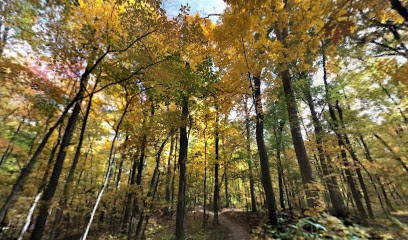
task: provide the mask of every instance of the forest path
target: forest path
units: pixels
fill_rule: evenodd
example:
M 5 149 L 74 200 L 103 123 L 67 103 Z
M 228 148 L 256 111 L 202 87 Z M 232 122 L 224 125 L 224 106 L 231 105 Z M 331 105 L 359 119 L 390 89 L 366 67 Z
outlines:
M 242 213 L 246 212 L 240 209 L 232 208 L 223 208 L 219 213 L 218 217 L 220 225 L 225 228 L 228 232 L 228 236 L 227 240 L 250 240 L 251 238 L 250 234 L 246 227 L 241 224 L 231 217 L 228 213 Z M 201 206 L 197 206 L 195 211 L 203 213 L 203 207 Z M 214 215 L 214 211 L 207 211 L 208 214 L 212 216 Z

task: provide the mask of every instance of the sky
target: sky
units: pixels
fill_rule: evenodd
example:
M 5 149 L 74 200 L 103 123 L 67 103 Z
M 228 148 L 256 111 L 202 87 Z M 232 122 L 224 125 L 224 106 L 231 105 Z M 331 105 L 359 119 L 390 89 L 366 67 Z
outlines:
M 181 5 L 187 5 L 191 7 L 191 14 L 193 14 L 197 12 L 202 16 L 210 14 L 218 13 L 222 13 L 226 6 L 226 4 L 222 1 L 224 0 L 164 0 L 163 3 L 164 8 L 168 13 L 171 16 L 175 16 L 177 15 Z M 216 16 L 215 18 L 211 18 L 212 21 L 216 20 Z

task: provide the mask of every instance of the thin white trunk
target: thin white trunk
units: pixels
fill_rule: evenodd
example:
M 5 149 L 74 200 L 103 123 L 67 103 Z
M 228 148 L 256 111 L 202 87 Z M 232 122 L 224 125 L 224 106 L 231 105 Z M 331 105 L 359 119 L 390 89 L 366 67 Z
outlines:
M 35 209 L 40 199 L 42 194 L 43 194 L 43 191 L 40 191 L 36 196 L 30 208 L 24 224 L 24 225 L 21 230 L 19 235 L 18 240 L 22 240 L 24 235 L 28 229 L 31 222 L 32 216 Z
M 88 223 L 85 231 L 83 235 L 80 240 L 86 240 L 88 234 L 94 217 L 98 206 L 101 198 L 109 180 L 110 173 L 113 165 L 113 161 L 110 163 L 109 164 L 108 169 L 106 175 L 105 174 L 105 179 L 102 187 L 98 193 L 96 201 L 92 211 L 91 216 Z

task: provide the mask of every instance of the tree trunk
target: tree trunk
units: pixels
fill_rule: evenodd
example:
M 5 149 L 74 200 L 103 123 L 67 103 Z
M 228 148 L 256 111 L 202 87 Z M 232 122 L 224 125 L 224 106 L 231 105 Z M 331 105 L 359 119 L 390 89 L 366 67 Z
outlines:
M 168 216 L 170 216 L 171 200 L 171 185 L 170 187 L 171 181 L 172 170 L 173 158 L 173 152 L 175 140 L 175 138 L 176 137 L 172 136 L 170 146 L 168 160 L 167 164 L 166 183 L 166 193 L 165 197 L 167 205 L 166 208 L 166 213 L 164 213 Z
M 228 176 L 227 163 L 225 163 L 224 166 L 225 183 L 225 193 L 226 203 L 225 207 L 228 208 L 230 207 L 229 193 L 228 184 Z
M 125 107 L 117 125 L 115 129 L 114 137 L 111 144 L 108 161 L 108 167 L 103 184 L 97 195 L 97 197 L 93 208 L 91 214 L 90 218 L 88 222 L 85 230 L 80 240 L 86 240 L 95 215 L 97 209 L 102 196 L 105 189 L 108 183 L 114 162 L 114 158 L 112 158 L 113 153 L 115 146 L 115 142 L 118 137 L 119 133 L 119 130 L 125 116 L 132 100 L 136 95 L 134 95 L 128 100 L 127 101 Z
M 128 224 L 130 215 L 129 214 L 131 210 L 132 201 L 134 197 L 133 198 L 134 194 L 133 191 L 131 192 L 126 194 L 126 204 L 124 208 L 124 214 L 122 223 L 121 227 L 122 229 L 122 233 L 124 233 Z M 136 178 L 136 171 L 138 163 L 139 151 L 138 149 L 137 151 L 134 155 L 133 161 L 130 172 L 131 172 L 130 177 L 128 183 L 130 186 L 131 187 L 135 184 Z
M 254 181 L 252 165 L 252 157 L 250 144 L 251 140 L 250 133 L 250 124 L 249 126 L 250 121 L 248 109 L 247 103 L 248 104 L 247 98 L 245 96 L 245 103 L 244 101 L 245 109 L 245 114 L 246 120 L 245 118 L 246 136 L 246 143 L 247 157 L 247 161 L 249 173 L 250 190 L 251 200 L 251 208 L 252 212 L 257 212 L 256 200 L 255 193 Z
M 218 213 L 219 209 L 218 205 L 219 195 L 219 122 L 218 107 L 216 104 L 216 116 L 215 137 L 215 160 L 214 181 L 214 191 L 213 200 L 214 210 L 213 208 L 214 216 L 214 223 L 215 225 L 219 224 Z
M 264 139 L 264 116 L 262 104 L 261 93 L 261 81 L 260 76 L 253 76 L 253 83 L 254 81 L 253 91 L 254 101 L 256 113 L 256 140 L 260 159 L 261 171 L 261 177 L 264 190 L 266 197 L 267 207 L 269 215 L 269 220 L 271 225 L 278 225 L 276 202 L 270 174 L 269 161 L 265 144 Z
M 182 104 L 182 116 L 181 114 L 182 125 L 180 128 L 180 138 L 179 161 L 179 172 L 180 170 L 179 179 L 178 199 L 177 204 L 176 223 L 176 227 L 175 240 L 184 240 L 184 234 L 185 210 L 186 192 L 186 171 L 187 173 L 186 165 L 188 148 L 187 125 L 188 118 L 189 114 L 188 105 L 188 97 L 183 95 Z
M 170 216 L 172 216 L 174 208 L 174 204 L 175 186 L 175 177 L 177 169 L 178 164 L 173 164 L 173 171 L 171 183 L 171 203 Z M 178 148 L 178 138 L 175 138 L 176 144 L 175 142 L 174 158 L 174 162 L 176 162 L 177 158 L 177 153 L 176 155 Z
M 290 74 L 288 69 L 281 71 L 282 82 L 284 90 L 287 108 L 290 126 L 291 131 L 292 139 L 300 170 L 303 184 L 306 192 L 308 207 L 312 208 L 318 206 L 318 192 L 313 186 L 315 180 L 309 160 L 307 154 L 300 128 L 300 120 L 298 114 L 298 110 L 296 104 L 296 100 L 293 88 L 292 86 Z
M 207 219 L 206 215 L 207 203 L 207 140 L 206 136 L 207 122 L 205 122 L 205 127 L 203 132 L 204 138 L 204 169 L 203 192 L 203 225 L 204 229 L 206 229 Z

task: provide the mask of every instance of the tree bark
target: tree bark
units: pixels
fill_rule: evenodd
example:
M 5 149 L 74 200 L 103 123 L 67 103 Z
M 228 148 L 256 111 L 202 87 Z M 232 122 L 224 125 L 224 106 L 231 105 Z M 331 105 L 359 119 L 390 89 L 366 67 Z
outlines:
M 248 103 L 246 96 L 245 98 L 245 103 L 244 101 L 245 109 L 245 114 L 246 120 L 245 118 L 246 138 L 246 139 L 247 161 L 249 174 L 250 190 L 251 200 L 251 208 L 252 212 L 257 212 L 256 200 L 255 193 L 254 180 L 253 173 L 251 148 L 250 144 L 251 140 L 250 133 L 250 124 L 249 126 L 250 121 L 248 109 L 247 105 Z
M 278 225 L 276 202 L 270 174 L 269 161 L 265 144 L 264 139 L 264 116 L 262 104 L 261 93 L 261 81 L 260 76 L 253 76 L 253 80 L 254 84 L 252 91 L 253 91 L 254 101 L 256 113 L 256 140 L 260 159 L 261 171 L 261 175 L 262 183 L 266 197 L 266 202 L 269 216 L 268 214 L 269 220 L 271 225 Z
M 309 161 L 301 132 L 300 125 L 300 120 L 298 114 L 298 110 L 296 104 L 296 99 L 292 85 L 291 80 L 290 74 L 288 69 L 281 71 L 282 80 L 285 96 L 288 114 L 290 126 L 291 131 L 292 139 L 300 170 L 303 184 L 306 192 L 308 207 L 312 208 L 318 206 L 318 192 L 313 186 L 315 179 L 313 175 L 312 169 Z
M 176 137 L 172 136 L 170 146 L 168 160 L 167 164 L 166 183 L 166 195 L 165 197 L 167 205 L 166 210 L 166 215 L 169 216 L 170 216 L 171 203 L 171 180 L 172 172 L 173 156 L 173 152 L 175 140 L 175 138 Z
M 184 234 L 185 210 L 186 192 L 186 173 L 187 171 L 186 166 L 188 147 L 187 124 L 189 114 L 188 103 L 188 97 L 183 95 L 182 104 L 182 116 L 181 114 L 182 125 L 180 128 L 180 136 L 179 159 L 179 172 L 180 170 L 179 179 L 178 199 L 177 204 L 176 225 L 175 240 L 184 240 Z
M 213 200 L 214 208 L 213 210 L 214 214 L 214 223 L 215 225 L 219 224 L 218 214 L 219 208 L 218 209 L 219 191 L 219 122 L 218 107 L 216 104 L 216 116 L 215 137 L 215 160 L 214 181 L 214 191 Z

